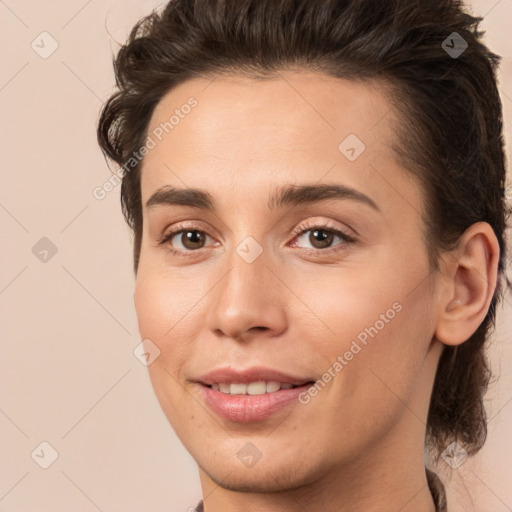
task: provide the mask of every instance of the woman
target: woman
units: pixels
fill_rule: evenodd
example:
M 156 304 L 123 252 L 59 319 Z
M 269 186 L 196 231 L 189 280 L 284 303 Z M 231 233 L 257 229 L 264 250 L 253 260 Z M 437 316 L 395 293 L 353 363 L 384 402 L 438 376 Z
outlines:
M 454 468 L 482 447 L 487 433 L 482 399 L 490 377 L 484 350 L 504 278 L 506 210 L 501 111 L 495 72 L 499 59 L 480 42 L 479 19 L 466 14 L 457 1 L 411 2 L 407 0 L 322 1 L 293 0 L 177 1 L 139 21 L 115 61 L 118 90 L 104 106 L 97 131 L 103 153 L 122 167 L 122 210 L 134 233 L 135 306 L 153 388 L 172 427 L 198 465 L 203 497 L 196 509 L 217 512 L 241 510 L 447 511 L 446 495 L 441 480 L 427 465 L 442 460 Z

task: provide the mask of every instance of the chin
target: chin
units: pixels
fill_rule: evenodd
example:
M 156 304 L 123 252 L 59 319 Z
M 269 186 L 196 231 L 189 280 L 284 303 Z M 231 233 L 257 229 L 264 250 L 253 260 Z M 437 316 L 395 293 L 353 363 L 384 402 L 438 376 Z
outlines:
M 217 464 L 212 471 L 210 467 L 206 468 L 200 465 L 201 470 L 213 481 L 222 488 L 233 491 L 247 493 L 267 493 L 280 492 L 299 488 L 310 485 L 320 478 L 322 472 L 320 468 L 315 471 L 308 471 L 304 465 L 304 461 L 295 460 L 289 463 L 277 456 L 275 460 L 280 466 L 264 464 L 262 460 L 250 468 L 244 467 L 237 459 L 235 464 L 224 464 L 221 469 Z

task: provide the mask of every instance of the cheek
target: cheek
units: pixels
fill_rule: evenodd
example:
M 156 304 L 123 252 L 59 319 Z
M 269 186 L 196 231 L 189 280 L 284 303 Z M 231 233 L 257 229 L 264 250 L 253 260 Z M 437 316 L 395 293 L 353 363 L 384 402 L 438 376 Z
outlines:
M 138 324 L 140 334 L 142 338 L 148 338 L 155 342 L 160 339 L 165 331 L 166 327 L 169 328 L 169 323 L 173 316 L 173 309 L 175 306 L 171 300 L 167 299 L 161 284 L 158 280 L 148 278 L 139 270 L 135 288 L 134 301 Z
M 339 285 L 344 292 L 339 294 L 323 312 L 322 317 L 336 335 L 319 337 L 314 348 L 323 354 L 324 365 L 322 380 L 328 381 L 324 391 L 320 391 L 316 407 L 330 417 L 330 421 L 321 423 L 330 433 L 327 437 L 339 435 L 340 424 L 347 439 L 373 442 L 399 420 L 402 415 L 407 413 L 407 404 L 411 404 L 420 388 L 422 367 L 431 339 L 431 320 L 428 310 L 429 296 L 426 290 L 416 290 L 413 294 L 408 282 L 382 280 L 379 284 L 367 288 L 368 282 L 358 289 Z
M 348 348 L 352 339 L 359 339 L 363 345 L 365 340 L 370 340 L 377 330 L 379 335 L 386 331 L 391 332 L 390 326 L 401 321 L 401 311 L 405 305 L 405 294 L 401 290 L 405 285 L 392 277 L 393 271 L 383 265 L 380 269 L 374 266 L 369 268 L 355 270 L 338 268 L 328 269 L 319 269 L 316 274 L 312 272 L 310 278 L 299 287 L 294 286 L 294 291 L 301 301 L 297 303 L 297 310 L 294 314 L 296 325 L 302 329 L 316 329 L 315 346 L 323 352 L 329 352 L 331 347 L 333 355 Z
M 310 280 L 318 285 L 313 289 L 305 284 L 296 292 L 316 315 L 311 321 L 296 320 L 305 332 L 304 339 L 314 339 L 315 352 L 322 355 L 325 369 L 342 377 L 333 379 L 333 391 L 360 397 L 360 382 L 366 382 L 374 391 L 383 387 L 376 376 L 380 376 L 393 389 L 406 394 L 420 369 L 434 333 L 434 322 L 430 312 L 433 299 L 428 289 L 428 266 L 424 258 L 411 259 L 409 264 L 395 255 L 395 258 L 383 258 L 379 260 L 380 264 L 367 267 L 364 272 L 355 272 L 332 269 L 331 275 L 327 275 L 324 269 Z M 369 394 L 366 399 L 371 400 L 372 389 L 368 389 Z M 304 313 L 302 306 L 299 312 Z M 326 286 L 318 286 L 323 282 Z M 344 359 L 340 363 L 339 356 Z
M 150 375 L 158 370 L 162 371 L 166 370 L 177 377 L 182 364 L 189 357 L 192 345 L 192 341 L 196 335 L 197 323 L 193 319 L 194 306 L 201 296 L 198 292 L 192 293 L 186 285 L 175 279 L 172 282 L 159 272 L 148 273 L 143 270 L 138 274 L 135 288 L 134 301 L 138 323 L 139 332 L 142 339 L 149 339 L 160 349 L 160 355 L 148 368 Z
M 197 319 L 193 318 L 192 304 L 187 303 L 195 298 L 190 296 L 190 292 L 176 284 L 170 285 L 170 279 L 166 280 L 161 272 L 146 272 L 142 270 L 138 272 L 134 296 L 134 301 L 141 339 L 149 339 L 160 351 L 158 356 L 147 368 L 155 395 L 170 423 L 175 430 L 179 427 L 179 421 L 187 421 L 190 412 L 183 410 L 182 404 L 186 399 L 185 392 L 182 387 L 183 371 L 193 354 L 193 341 L 197 334 Z
M 387 290 L 381 288 L 381 295 L 366 301 L 357 300 L 351 304 L 353 317 L 358 321 L 351 320 L 350 314 L 346 316 L 346 322 L 340 320 L 338 324 L 339 332 L 345 327 L 347 331 L 340 338 L 340 343 L 336 350 L 332 351 L 330 359 L 335 362 L 339 354 L 343 359 L 343 368 L 339 373 L 341 378 L 337 378 L 332 390 L 337 399 L 349 406 L 369 432 L 374 427 L 371 421 L 365 426 L 365 411 L 373 410 L 378 417 L 390 421 L 403 410 L 404 404 L 409 403 L 421 378 L 423 364 L 432 339 L 433 332 L 431 315 L 429 313 L 429 296 L 427 291 L 417 291 L 409 295 L 403 290 L 392 287 Z
M 193 316 L 197 305 L 205 292 L 203 284 L 206 284 L 200 279 L 190 279 L 190 273 L 181 273 L 176 269 L 162 268 L 146 264 L 141 267 L 137 276 L 134 298 L 135 307 L 141 336 L 149 337 L 153 336 L 160 340 L 176 338 L 178 333 L 189 332 L 186 328 L 190 322 L 189 317 Z

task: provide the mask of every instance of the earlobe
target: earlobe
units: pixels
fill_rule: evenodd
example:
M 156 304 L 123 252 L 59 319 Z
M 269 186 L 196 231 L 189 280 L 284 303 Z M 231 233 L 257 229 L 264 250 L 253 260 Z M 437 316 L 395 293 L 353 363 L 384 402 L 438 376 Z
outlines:
M 487 314 L 497 283 L 498 267 L 500 250 L 498 242 L 494 232 L 488 223 L 480 222 L 473 225 L 464 232 L 460 239 L 459 244 L 452 254 L 446 272 L 448 283 L 446 290 L 441 300 L 439 317 L 435 335 L 438 340 L 447 345 L 458 345 L 470 338 L 482 322 Z

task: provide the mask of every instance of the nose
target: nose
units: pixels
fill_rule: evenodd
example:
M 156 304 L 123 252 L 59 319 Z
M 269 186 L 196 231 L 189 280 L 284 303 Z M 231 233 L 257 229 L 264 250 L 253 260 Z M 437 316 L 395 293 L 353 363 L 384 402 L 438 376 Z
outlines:
M 256 337 L 275 337 L 286 331 L 287 321 L 286 305 L 289 303 L 290 293 L 277 276 L 279 271 L 268 266 L 269 261 L 263 253 L 255 260 L 249 263 L 235 253 L 229 261 L 230 266 L 224 276 L 211 292 L 210 301 L 208 305 L 207 326 L 215 335 L 233 339 L 240 342 L 249 340 Z

